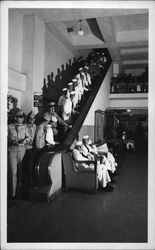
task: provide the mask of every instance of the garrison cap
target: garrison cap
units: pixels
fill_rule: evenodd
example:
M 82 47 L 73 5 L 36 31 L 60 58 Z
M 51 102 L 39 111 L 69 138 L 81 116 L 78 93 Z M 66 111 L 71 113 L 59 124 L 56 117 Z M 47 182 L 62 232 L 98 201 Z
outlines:
M 47 107 L 51 107 L 56 105 L 55 102 L 52 102 L 48 103 Z
M 30 111 L 27 116 L 29 118 L 34 118 L 35 117 L 35 113 L 32 111 Z
M 50 116 L 46 111 L 44 114 L 43 112 L 43 118 L 47 121 L 49 122 L 51 117 Z
M 16 112 L 15 117 L 24 117 L 25 114 L 24 113 L 22 110 L 20 110 Z

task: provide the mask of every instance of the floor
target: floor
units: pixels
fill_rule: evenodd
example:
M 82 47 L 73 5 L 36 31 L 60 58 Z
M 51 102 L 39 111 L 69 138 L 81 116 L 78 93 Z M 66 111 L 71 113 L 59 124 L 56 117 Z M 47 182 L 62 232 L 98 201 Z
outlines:
M 129 152 L 129 153 L 122 154 L 121 159 L 122 164 L 119 170 L 120 175 L 115 178 L 117 182 L 114 186 L 114 191 L 110 193 L 108 192 L 99 191 L 95 194 L 75 191 L 64 192 L 62 193 L 48 204 L 45 203 L 20 200 L 8 202 L 8 242 L 93 242 L 114 242 L 121 243 L 141 242 L 139 243 L 147 242 L 147 166 L 147 154 L 141 154 Z

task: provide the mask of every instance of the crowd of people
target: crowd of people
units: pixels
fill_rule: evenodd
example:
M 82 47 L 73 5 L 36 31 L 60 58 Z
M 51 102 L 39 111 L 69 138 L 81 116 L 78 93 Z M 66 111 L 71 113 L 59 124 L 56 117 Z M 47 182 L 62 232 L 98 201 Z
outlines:
M 63 141 L 67 132 L 71 129 L 76 117 L 79 113 L 79 107 L 82 107 L 85 98 L 92 88 L 92 79 L 104 69 L 105 61 L 105 57 L 104 53 L 96 52 L 92 51 L 88 56 L 88 62 L 93 66 L 89 67 L 84 60 L 84 65 L 78 69 L 78 73 L 75 69 L 76 61 L 75 59 L 74 61 L 72 74 L 67 73 L 74 78 L 66 84 L 60 87 L 62 93 L 59 97 L 58 102 L 50 101 L 44 108 L 43 112 L 37 116 L 32 110 L 27 115 L 17 107 L 18 100 L 10 95 L 8 98 L 8 163 L 11 175 L 10 180 L 12 184 L 11 193 L 11 197 L 20 196 L 23 192 L 27 193 L 31 189 L 36 187 L 34 171 L 34 167 L 37 160 L 45 149 L 54 148 Z M 77 74 L 73 74 L 73 72 Z M 50 77 L 49 81 L 51 81 Z
M 101 188 L 105 191 L 113 191 L 113 187 L 111 184 L 117 183 L 114 179 L 114 177 L 118 174 L 117 165 L 117 164 L 113 155 L 109 150 L 107 145 L 105 141 L 102 141 L 101 145 L 98 146 L 92 142 L 88 135 L 84 135 L 86 136 L 83 136 L 82 141 L 76 141 L 72 153 L 73 160 L 77 161 L 75 162 L 81 161 L 83 162 L 77 163 L 76 164 L 77 171 L 83 171 L 81 172 L 90 171 L 94 171 L 95 163 L 88 164 L 87 162 L 90 161 L 96 161 L 97 163 L 97 176 L 99 187 L 100 188 Z
M 81 88 L 81 91 L 83 91 L 80 85 L 81 85 L 79 80 L 83 81 L 82 82 L 82 86 L 86 88 L 92 84 L 92 79 L 99 75 L 100 74 L 105 70 L 107 59 L 104 51 L 103 50 L 99 51 L 93 50 L 88 55 L 86 59 L 81 58 L 83 57 L 78 58 L 74 57 L 73 60 L 69 59 L 69 63 L 66 63 L 66 68 L 63 63 L 63 65 L 61 65 L 61 69 L 59 68 L 57 69 L 57 73 L 55 77 L 53 72 L 51 72 L 51 74 L 47 76 L 47 79 L 44 79 L 43 88 L 43 94 L 44 98 L 51 98 L 52 100 L 57 102 L 60 95 L 61 95 L 62 89 L 67 88 L 68 88 L 68 83 L 72 83 L 73 84 L 73 88 Z M 75 80 L 72 82 L 73 78 Z
M 145 68 L 145 71 L 140 75 L 135 76 L 130 73 L 128 74 L 124 73 L 118 74 L 114 74 L 112 78 L 111 79 L 111 93 L 121 93 L 126 92 L 124 93 L 137 92 L 148 92 L 148 68 Z

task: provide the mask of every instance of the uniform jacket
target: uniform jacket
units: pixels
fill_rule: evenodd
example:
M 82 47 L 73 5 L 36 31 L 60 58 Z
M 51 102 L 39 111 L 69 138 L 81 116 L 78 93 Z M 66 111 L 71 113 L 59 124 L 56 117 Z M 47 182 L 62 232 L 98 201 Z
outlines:
M 27 131 L 27 126 L 25 124 L 21 124 L 13 123 L 8 125 L 8 140 L 9 148 L 14 148 L 14 149 L 20 146 L 23 146 L 29 138 L 28 129 Z

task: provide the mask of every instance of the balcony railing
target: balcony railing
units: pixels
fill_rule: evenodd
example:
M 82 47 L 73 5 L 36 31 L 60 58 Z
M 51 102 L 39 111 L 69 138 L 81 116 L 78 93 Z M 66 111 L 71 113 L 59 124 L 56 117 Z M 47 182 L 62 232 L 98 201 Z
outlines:
M 120 83 L 111 83 L 110 93 L 113 94 L 128 93 L 148 93 L 148 84 L 146 83 L 128 83 L 122 82 Z

